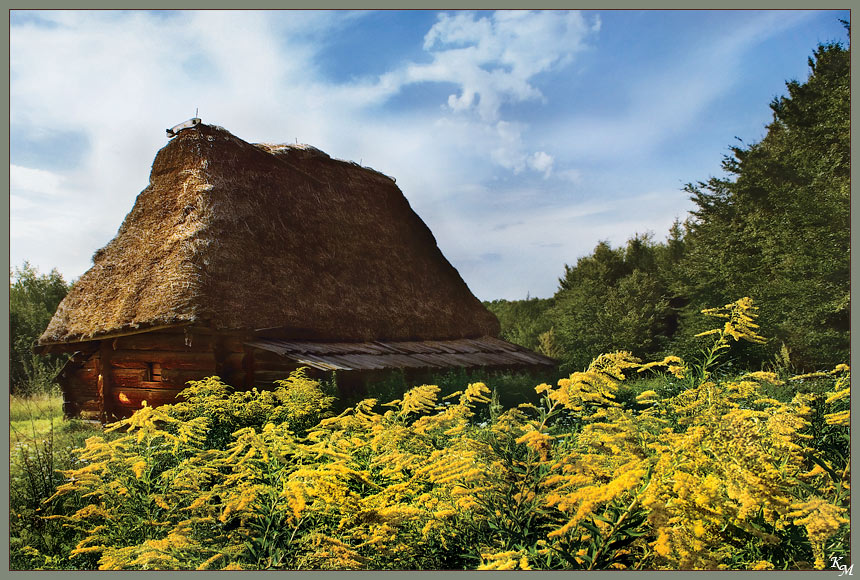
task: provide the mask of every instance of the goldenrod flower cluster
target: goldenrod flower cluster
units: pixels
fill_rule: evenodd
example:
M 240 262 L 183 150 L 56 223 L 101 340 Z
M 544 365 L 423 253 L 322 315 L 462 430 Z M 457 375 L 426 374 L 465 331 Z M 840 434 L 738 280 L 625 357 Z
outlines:
M 696 369 L 675 356 L 645 364 L 624 351 L 600 356 L 586 370 L 535 388 L 542 401 L 502 411 L 491 406 L 491 389 L 476 382 L 440 401 L 438 385 L 420 385 L 385 406 L 369 398 L 336 415 L 330 412 L 332 401 L 302 370 L 294 373 L 273 392 L 234 393 L 216 378 L 191 383 L 183 402 L 156 408 L 146 407 L 109 428 L 110 436 L 90 438 L 80 453 L 81 467 L 68 471 L 55 497 L 75 495 L 83 503 L 79 510 L 60 518 L 80 533 L 69 562 L 101 569 L 749 569 L 824 567 L 829 549 L 847 542 L 850 467 L 816 451 L 810 430 L 817 412 L 828 429 L 847 431 L 848 367 L 817 377 L 835 382 L 827 395 L 799 394 L 786 403 L 768 395 L 765 386 L 782 383 L 773 373 L 753 372 L 732 380 L 713 380 L 707 372 L 709 357 Z M 744 300 L 706 313 L 726 320 L 714 333 L 713 355 L 738 338 L 759 341 L 751 302 Z M 628 376 L 658 368 L 686 382 L 687 388 L 671 397 L 648 389 L 627 406 L 619 395 Z

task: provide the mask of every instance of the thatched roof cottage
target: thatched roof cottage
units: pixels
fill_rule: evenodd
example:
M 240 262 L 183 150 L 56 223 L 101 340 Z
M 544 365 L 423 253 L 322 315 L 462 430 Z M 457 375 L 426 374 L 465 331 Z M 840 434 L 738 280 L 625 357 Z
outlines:
M 551 365 L 552 360 L 498 339 L 499 322 L 471 293 L 453 266 L 443 257 L 430 230 L 414 212 L 392 178 L 359 165 L 337 160 L 309 146 L 249 144 L 220 127 L 201 124 L 182 131 L 156 154 L 148 186 L 140 194 L 114 239 L 94 255 L 92 268 L 82 276 L 62 303 L 39 341 L 39 352 L 75 352 L 60 376 L 67 414 L 98 413 L 103 419 L 127 414 L 146 399 L 151 406 L 171 401 L 186 381 L 216 374 L 239 389 L 269 384 L 300 365 L 339 373 L 339 378 L 372 370 Z

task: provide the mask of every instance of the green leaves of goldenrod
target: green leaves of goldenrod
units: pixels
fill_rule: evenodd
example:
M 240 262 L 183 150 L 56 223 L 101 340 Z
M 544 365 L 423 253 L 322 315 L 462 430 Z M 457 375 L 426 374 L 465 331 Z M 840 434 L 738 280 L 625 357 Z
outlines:
M 707 373 L 709 358 L 692 370 L 677 356 L 645 364 L 624 351 L 598 356 L 586 370 L 535 388 L 542 401 L 512 409 L 494 408 L 489 420 L 476 420 L 478 406 L 494 404 L 489 386 L 476 382 L 439 402 L 437 385 L 419 385 L 385 406 L 369 398 L 333 417 L 328 411 L 331 400 L 300 370 L 270 391 L 233 392 L 216 378 L 193 382 L 179 404 L 147 408 L 110 427 L 105 437 L 91 438 L 80 452 L 81 467 L 65 472 L 67 479 L 55 495 L 78 494 L 85 505 L 63 519 L 81 533 L 71 557 L 96 559 L 101 568 L 166 569 L 440 569 L 789 568 L 823 564 L 824 551 L 847 539 L 849 462 L 837 463 L 812 446 L 822 445 L 814 426 L 832 436 L 847 429 L 848 366 L 813 378 L 835 383 L 826 396 L 800 393 L 790 400 L 778 400 L 763 388 L 783 385 L 774 373 L 751 372 L 732 380 L 718 380 Z M 751 302 L 743 301 L 712 311 L 727 322 L 713 333 L 711 354 L 724 351 L 734 340 L 756 338 Z M 684 380 L 686 389 L 621 396 L 626 378 L 660 369 Z

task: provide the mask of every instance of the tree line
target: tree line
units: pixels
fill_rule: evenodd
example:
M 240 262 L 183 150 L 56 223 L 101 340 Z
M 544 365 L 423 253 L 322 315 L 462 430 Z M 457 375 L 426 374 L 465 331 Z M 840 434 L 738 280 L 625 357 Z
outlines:
M 558 358 L 564 371 L 580 370 L 603 351 L 626 350 L 647 359 L 671 352 L 694 358 L 698 355 L 702 309 L 726 304 L 746 295 L 755 298 L 762 333 L 771 339 L 764 345 L 747 344 L 737 353 L 740 363 L 750 368 L 764 366 L 800 371 L 830 368 L 848 360 L 850 304 L 850 53 L 841 43 L 820 44 L 809 59 L 810 74 L 805 82 L 787 81 L 787 94 L 771 101 L 772 119 L 760 143 L 733 145 L 721 164 L 726 175 L 686 185 L 695 209 L 683 221 L 676 220 L 664 241 L 655 241 L 653 234 L 636 233 L 620 248 L 601 240 L 590 254 L 565 267 L 557 292 L 550 299 L 500 300 L 484 303 L 500 318 L 503 338 Z
M 27 395 L 50 390 L 54 376 L 58 373 L 65 361 L 65 357 L 56 355 L 40 356 L 33 352 L 38 337 L 43 333 L 61 301 L 71 288 L 55 268 L 47 274 L 40 273 L 37 268 L 26 262 L 20 267 L 10 271 L 10 392 L 14 394 Z

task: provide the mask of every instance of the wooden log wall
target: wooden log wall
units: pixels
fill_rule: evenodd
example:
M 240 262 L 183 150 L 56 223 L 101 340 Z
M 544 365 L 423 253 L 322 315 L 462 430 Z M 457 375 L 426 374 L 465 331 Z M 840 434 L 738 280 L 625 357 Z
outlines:
M 190 380 L 198 380 L 217 374 L 216 341 L 212 335 L 180 332 L 155 332 L 125 336 L 110 341 L 110 363 L 108 375 L 111 381 L 110 390 L 105 394 L 108 411 L 117 417 L 129 416 L 146 401 L 149 406 L 157 406 L 174 402 Z
M 64 413 L 68 416 L 77 416 L 108 421 L 127 416 L 140 407 L 144 399 L 150 407 L 174 402 L 178 393 L 186 387 L 187 381 L 200 379 L 216 374 L 216 361 L 212 337 L 204 335 L 190 336 L 182 332 L 154 332 L 125 336 L 101 341 L 96 351 L 89 355 L 79 354 L 72 358 L 60 377 L 64 398 Z
M 179 392 L 187 386 L 187 382 L 215 375 L 238 390 L 274 388 L 275 381 L 287 378 L 299 365 L 273 353 L 244 347 L 244 337 L 206 333 L 158 331 L 102 340 L 99 344 L 90 344 L 89 352 L 76 354 L 61 374 L 60 380 L 64 396 L 64 411 L 66 415 L 109 421 L 128 416 L 141 406 L 144 399 L 150 407 L 175 402 Z M 310 371 L 310 376 L 321 379 L 326 373 Z
M 63 412 L 68 417 L 80 417 L 90 419 L 99 419 L 101 403 L 98 391 L 98 377 L 100 373 L 100 361 L 98 353 L 85 355 L 77 354 L 65 367 L 58 378 L 63 392 Z

